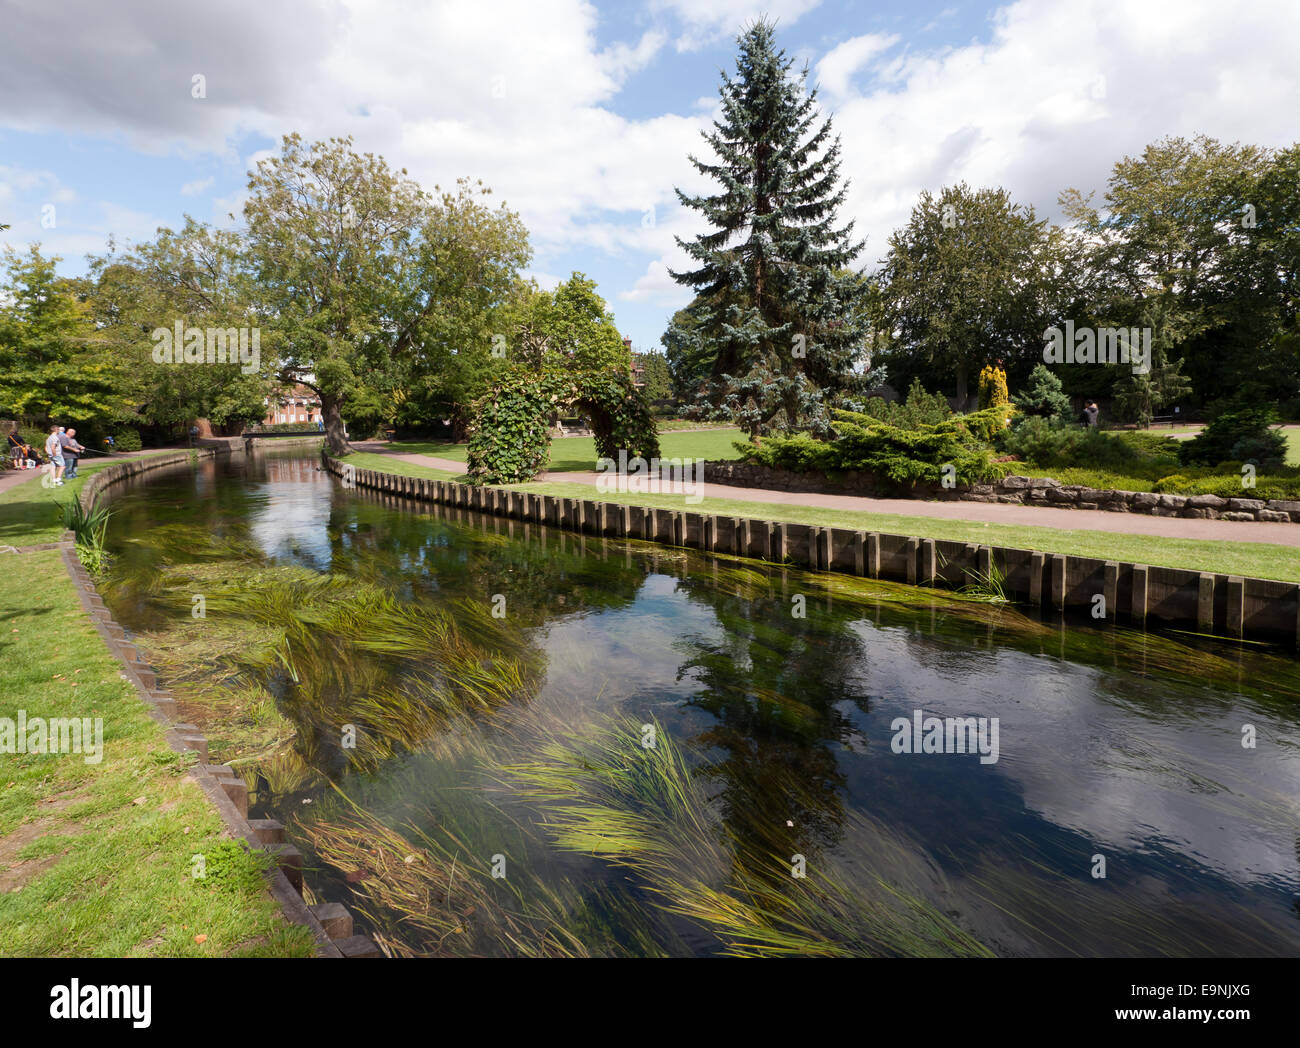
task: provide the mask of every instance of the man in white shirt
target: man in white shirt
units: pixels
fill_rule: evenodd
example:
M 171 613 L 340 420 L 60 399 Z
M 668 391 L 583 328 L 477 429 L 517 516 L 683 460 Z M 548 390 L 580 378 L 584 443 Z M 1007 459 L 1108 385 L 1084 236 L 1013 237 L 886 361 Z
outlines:
M 53 485 L 59 486 L 63 485 L 63 475 L 65 463 L 62 453 L 61 432 L 61 427 L 56 425 L 51 427 L 50 432 L 45 443 L 45 450 L 53 469 Z

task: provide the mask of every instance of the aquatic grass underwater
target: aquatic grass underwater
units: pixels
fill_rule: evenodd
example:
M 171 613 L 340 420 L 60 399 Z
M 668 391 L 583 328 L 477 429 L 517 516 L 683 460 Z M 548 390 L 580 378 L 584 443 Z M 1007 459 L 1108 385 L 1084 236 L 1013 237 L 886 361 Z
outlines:
M 202 489 L 167 488 L 162 523 L 145 526 L 153 505 L 124 499 L 115 509 L 106 597 L 176 693 L 188 720 L 208 716 L 215 753 L 246 775 L 257 811 L 285 819 L 330 899 L 344 897 L 392 955 L 656 956 L 1169 954 L 1297 948 L 1297 932 L 1278 914 L 1295 871 L 1239 869 L 1222 851 L 1198 852 L 1221 820 L 1274 846 L 1300 821 L 1285 754 L 1300 754 L 1300 692 L 1294 659 L 1254 646 L 1044 619 L 996 599 L 996 584 L 959 594 L 657 546 L 516 527 L 443 508 L 406 512 L 310 478 L 282 497 L 250 466 Z M 1009 735 L 1003 763 L 995 768 L 889 758 L 888 724 L 896 711 L 990 702 Z M 1101 808 L 1130 834 L 1098 842 L 1086 798 L 1106 782 L 1152 806 L 1158 827 L 1191 804 L 1196 819 L 1143 837 L 1141 810 Z M 1243 762 L 1234 723 L 1258 720 L 1269 757 Z M 1117 863 L 1116 882 L 1093 884 L 1083 860 L 1101 848 Z M 286 539 L 267 540 L 281 497 L 292 502 Z M 1068 762 L 1079 729 L 1089 760 Z M 206 600 L 205 618 L 191 616 L 196 593 Z M 1197 901 L 1180 924 L 1176 899 Z

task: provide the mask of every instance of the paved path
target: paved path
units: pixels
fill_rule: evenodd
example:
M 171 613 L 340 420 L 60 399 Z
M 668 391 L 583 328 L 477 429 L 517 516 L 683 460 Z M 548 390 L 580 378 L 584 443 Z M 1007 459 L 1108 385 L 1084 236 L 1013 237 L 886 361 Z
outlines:
M 1141 514 L 990 503 L 886 499 L 793 492 L 705 483 L 701 487 L 705 499 L 720 499 L 843 510 L 868 514 L 890 514 L 938 519 L 1072 530 L 1110 531 L 1172 538 L 1260 543 L 1300 547 L 1300 524 L 1155 517 Z M 354 442 L 357 450 L 388 455 L 413 464 L 463 475 L 466 464 L 438 457 L 393 452 L 384 441 Z M 595 485 L 599 475 L 594 472 L 558 472 L 540 474 L 538 481 Z M 664 485 L 664 493 L 680 493 L 681 485 Z
M 45 472 L 40 466 L 34 469 L 22 470 L 6 469 L 0 471 L 0 493 L 21 484 L 35 481 L 39 483 L 39 477 Z M 166 452 L 188 450 L 188 448 L 179 447 L 159 449 L 151 448 L 135 452 L 119 452 L 111 457 L 111 461 L 119 461 Z M 82 458 L 80 465 L 85 466 L 105 457 L 98 455 L 89 455 Z

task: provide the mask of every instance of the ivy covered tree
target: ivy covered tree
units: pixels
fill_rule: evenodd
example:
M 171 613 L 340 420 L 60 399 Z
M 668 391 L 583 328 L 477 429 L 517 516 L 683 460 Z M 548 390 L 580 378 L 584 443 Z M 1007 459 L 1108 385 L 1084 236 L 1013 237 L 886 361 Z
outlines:
M 864 244 L 852 238 L 852 222 L 837 227 L 837 214 L 848 187 L 839 177 L 840 144 L 816 106 L 816 90 L 807 92 L 807 68 L 794 76 L 793 63 L 776 45 L 774 25 L 761 19 L 740 35 L 736 79 L 723 73 L 721 117 L 704 137 L 717 158 L 711 162 L 690 157 L 695 167 L 721 186 L 713 195 L 692 196 L 676 190 L 682 205 L 700 213 L 712 229 L 690 241 L 676 239 L 697 267 L 671 276 L 697 293 L 690 324 L 664 336 L 679 357 L 708 360 L 710 369 L 697 408 L 730 416 L 752 436 L 776 430 L 830 431 L 830 407 L 850 400 L 863 383 L 859 367 L 868 328 L 865 281 L 849 268 Z

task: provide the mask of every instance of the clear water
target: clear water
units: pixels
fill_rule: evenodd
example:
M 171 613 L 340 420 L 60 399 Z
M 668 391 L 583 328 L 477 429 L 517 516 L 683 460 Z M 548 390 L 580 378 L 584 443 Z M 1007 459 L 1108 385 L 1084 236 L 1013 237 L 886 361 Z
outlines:
M 516 794 L 490 769 L 536 758 L 541 735 L 616 720 L 657 725 L 680 747 L 707 802 L 710 831 L 728 861 L 706 872 L 718 888 L 734 887 L 755 840 L 777 855 L 803 856 L 811 873 L 833 865 L 864 898 L 883 882 L 907 889 L 996 955 L 1294 955 L 1300 951 L 1300 678 L 1293 652 L 1035 619 L 914 589 L 903 602 L 825 586 L 817 575 L 645 545 L 583 538 L 433 507 L 387 506 L 373 493 L 344 490 L 309 458 L 259 456 L 149 477 L 116 497 L 109 539 L 116 560 L 109 604 L 127 629 L 148 632 L 189 617 L 188 597 L 148 584 L 166 569 L 211 557 L 213 542 L 234 543 L 230 570 L 291 565 L 373 583 L 414 611 L 505 597 L 506 619 L 538 669 L 527 695 L 455 729 L 458 741 L 401 737 L 378 765 L 359 769 L 322 722 L 321 704 L 298 701 L 305 682 L 265 671 L 264 682 L 298 730 L 297 748 L 314 774 L 285 788 L 256 776 L 258 810 L 302 828 L 338 815 L 336 785 L 371 815 L 406 832 L 457 814 L 464 865 L 482 877 L 495 854 L 528 864 L 528 878 L 568 901 L 601 897 L 599 931 L 586 910 L 570 924 L 595 952 L 717 953 L 728 941 L 706 922 L 662 910 L 662 897 L 633 869 L 554 845 L 540 825 L 546 809 Z M 918 711 L 932 716 L 997 718 L 999 749 L 996 763 L 961 753 L 896 754 L 893 723 Z M 316 854 L 308 880 L 322 897 L 356 905 L 372 930 L 404 937 L 412 952 L 445 952 L 457 945 L 418 931 L 401 932 L 401 909 Z M 400 690 L 416 671 L 397 658 L 334 683 L 341 706 L 380 679 Z M 488 930 L 470 931 L 463 952 L 511 954 L 518 946 Z M 526 839 L 506 840 L 489 812 L 509 812 Z M 729 585 L 728 572 L 743 564 L 762 581 Z M 240 650 L 219 651 L 212 669 L 239 665 Z

